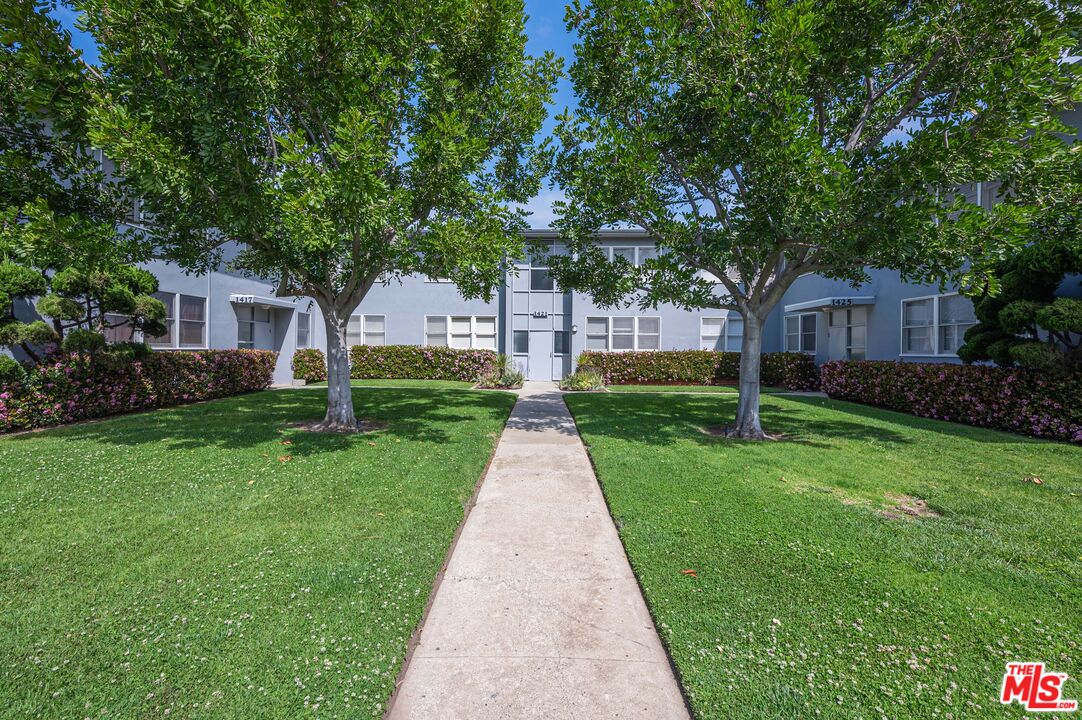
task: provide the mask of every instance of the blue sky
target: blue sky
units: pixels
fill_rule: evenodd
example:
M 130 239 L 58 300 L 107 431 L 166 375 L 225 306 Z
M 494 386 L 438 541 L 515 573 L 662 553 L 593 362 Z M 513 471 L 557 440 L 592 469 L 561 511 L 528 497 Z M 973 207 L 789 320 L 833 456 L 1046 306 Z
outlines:
M 573 36 L 567 32 L 564 20 L 565 4 L 550 0 L 526 0 L 528 51 L 531 55 L 540 55 L 549 49 L 565 59 L 565 67 L 570 64 L 573 52 Z M 92 37 L 75 29 L 76 14 L 70 9 L 60 6 L 53 13 L 73 34 L 73 46 L 81 51 L 89 63 L 96 64 L 98 60 L 97 50 Z M 546 188 L 525 208 L 533 213 L 530 220 L 533 227 L 547 227 L 553 218 L 551 203 L 562 195 L 557 191 Z M 553 117 L 568 108 L 575 108 L 575 97 L 570 82 L 565 78 L 560 81 L 546 121 L 541 134 L 542 137 L 551 134 L 555 123 Z

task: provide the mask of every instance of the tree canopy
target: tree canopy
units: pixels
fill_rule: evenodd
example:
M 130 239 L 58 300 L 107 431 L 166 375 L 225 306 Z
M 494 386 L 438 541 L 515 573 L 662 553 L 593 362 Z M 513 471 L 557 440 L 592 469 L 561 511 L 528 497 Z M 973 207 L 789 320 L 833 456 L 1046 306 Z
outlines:
M 90 143 L 87 124 L 94 85 L 100 78 L 70 46 L 70 34 L 47 14 L 54 5 L 36 0 L 13 0 L 0 4 L 0 345 L 20 347 L 30 358 L 38 358 L 40 347 L 61 343 L 68 330 L 80 329 L 99 333 L 118 322 L 106 317 L 114 313 L 127 316 L 124 322 L 153 335 L 163 330 L 164 306 L 150 295 L 158 288 L 154 276 L 132 264 L 149 257 L 149 247 L 141 235 L 121 228 L 131 204 L 121 184 L 105 174 L 101 154 Z M 29 308 L 37 298 L 37 311 L 51 321 L 22 322 L 16 318 L 15 303 L 22 302 Z
M 168 256 L 193 269 L 210 265 L 223 241 L 240 243 L 239 267 L 277 282 L 279 296 L 312 296 L 327 322 L 329 377 L 328 429 L 354 425 L 344 337 L 349 316 L 373 285 L 414 273 L 451 278 L 466 297 L 488 296 L 501 282 L 508 258 L 519 252 L 523 216 L 507 204 L 525 201 L 537 191 L 545 162 L 532 145 L 560 67 L 553 55 L 533 59 L 526 54 L 522 0 L 266 1 L 172 3 L 166 0 L 85 0 L 86 26 L 99 41 L 105 93 L 93 138 L 126 165 L 126 172 L 154 220 L 154 239 Z
M 758 416 L 758 374 L 763 321 L 795 280 L 806 272 L 861 283 L 870 267 L 894 268 L 910 279 L 929 281 L 985 275 L 1000 246 L 1017 236 L 979 231 L 975 208 L 950 197 L 950 189 L 969 182 L 1001 180 L 1006 192 L 1017 169 L 1061 145 L 1057 113 L 1079 99 L 1078 75 L 1061 58 L 1075 43 L 1079 26 L 1078 8 L 1066 3 L 1025 0 L 969 4 L 937 0 L 921 2 L 747 2 L 743 0 L 599 0 L 571 5 L 566 20 L 579 39 L 570 75 L 581 98 L 579 110 L 560 119 L 555 179 L 566 194 L 557 225 L 573 253 L 553 259 L 553 273 L 564 287 L 586 290 L 603 304 L 635 302 L 646 308 L 666 301 L 687 308 L 733 309 L 744 317 L 740 402 L 734 436 L 763 438 Z M 658 242 L 660 255 L 635 268 L 623 258 L 607 259 L 594 242 L 597 229 L 617 225 L 641 226 Z

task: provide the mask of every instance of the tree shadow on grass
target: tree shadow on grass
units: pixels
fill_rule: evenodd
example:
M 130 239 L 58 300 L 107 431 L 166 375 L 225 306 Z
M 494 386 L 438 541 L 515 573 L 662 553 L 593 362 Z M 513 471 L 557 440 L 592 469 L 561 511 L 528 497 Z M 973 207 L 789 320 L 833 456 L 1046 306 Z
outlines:
M 288 454 L 302 456 L 343 450 L 381 438 L 415 442 L 440 443 L 455 442 L 456 436 L 447 426 L 489 418 L 498 422 L 505 420 L 514 402 L 513 396 L 500 393 L 466 393 L 456 390 L 381 389 L 375 392 L 356 387 L 353 392 L 357 417 L 388 423 L 387 427 L 373 432 L 348 435 L 309 432 L 289 425 L 301 421 L 319 420 L 324 416 L 326 397 L 323 393 L 286 390 L 266 391 L 190 405 L 122 416 L 13 436 L 8 441 L 17 442 L 45 437 L 91 441 L 122 446 L 154 444 L 171 451 L 215 447 L 224 449 L 249 448 L 273 441 L 289 441 Z
M 761 408 L 762 426 L 767 433 L 782 435 L 782 441 L 813 447 L 829 448 L 838 440 L 874 441 L 886 444 L 912 444 L 922 442 L 924 432 L 969 441 L 1009 446 L 1036 443 L 1058 445 L 1062 444 L 985 428 L 919 417 L 880 408 L 837 400 L 803 396 L 764 396 Z M 579 403 L 590 413 L 578 412 L 576 419 L 582 432 L 656 445 L 667 445 L 680 441 L 690 441 L 705 445 L 715 445 L 720 443 L 754 445 L 752 441 L 736 441 L 711 436 L 703 429 L 733 423 L 737 396 L 717 395 L 710 396 L 626 394 L 612 393 L 568 398 L 572 412 Z

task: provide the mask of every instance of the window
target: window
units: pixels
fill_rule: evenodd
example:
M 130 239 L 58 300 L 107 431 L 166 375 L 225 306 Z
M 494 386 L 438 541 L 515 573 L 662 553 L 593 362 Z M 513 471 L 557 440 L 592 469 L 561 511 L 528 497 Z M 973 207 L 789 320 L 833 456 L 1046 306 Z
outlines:
M 448 346 L 463 349 L 497 349 L 496 317 L 492 316 L 425 316 L 425 341 L 427 345 L 438 346 Z
M 785 351 L 795 352 L 816 353 L 817 313 L 798 314 L 785 316 Z
M 160 336 L 151 336 L 144 339 L 153 347 L 174 347 L 175 304 L 176 293 L 156 292 L 152 296 L 162 302 L 165 307 L 165 317 L 166 333 Z
M 586 318 L 586 349 L 591 350 L 609 350 L 609 343 L 608 318 Z
M 950 294 L 902 301 L 902 331 L 901 348 L 902 354 L 923 355 L 939 355 L 954 356 L 963 342 L 965 331 L 977 323 L 971 299 L 955 294 Z
M 310 340 L 311 316 L 309 313 L 297 313 L 297 328 L 296 347 L 301 349 L 308 348 Z
M 548 269 L 542 268 L 535 268 L 530 270 L 530 290 L 535 291 L 550 291 L 554 290 L 554 283 Z
M 104 329 L 104 336 L 107 343 L 128 342 L 134 340 L 135 329 L 127 315 L 108 313 L 104 315 L 104 322 L 106 326 Z
M 586 348 L 594 350 L 611 350 L 615 351 L 636 350 L 660 350 L 660 317 L 586 317 Z
M 347 346 L 360 345 L 385 345 L 385 315 L 352 315 L 347 323 L 346 340 Z
M 656 350 L 660 349 L 660 318 L 656 317 L 642 317 L 637 319 L 637 326 L 636 349 L 641 350 Z
M 634 350 L 634 333 L 635 317 L 615 317 L 611 319 L 612 327 L 610 348 L 614 350 Z
M 270 313 L 268 309 L 250 305 L 238 306 L 236 312 L 238 319 L 238 348 L 247 349 L 254 349 L 256 345 L 257 332 L 256 323 L 269 324 L 270 320 Z
M 831 353 L 836 353 L 834 342 L 835 333 L 841 333 L 844 340 L 844 358 L 850 360 L 862 360 L 866 358 L 866 311 L 863 307 L 856 309 L 835 310 L 830 312 Z M 837 359 L 831 354 L 832 359 Z
M 474 317 L 474 341 L 471 347 L 485 349 L 496 350 L 496 317 Z
M 567 331 L 554 331 L 554 354 L 559 355 L 569 355 L 571 351 L 570 346 L 570 333 Z
M 515 330 L 513 333 L 513 353 L 518 354 L 527 354 L 529 349 L 529 332 L 525 330 Z
M 623 258 L 632 265 L 637 267 L 642 265 L 649 259 L 657 258 L 659 254 L 655 245 L 647 247 L 613 247 L 609 248 L 609 257 L 611 261 L 617 258 Z
M 723 317 L 702 317 L 700 321 L 700 350 L 714 350 L 719 351 L 724 350 L 724 332 L 727 318 Z
M 448 328 L 448 318 L 444 316 L 425 317 L 425 344 L 431 346 L 448 346 L 447 332 Z
M 202 297 L 183 295 L 179 295 L 179 302 L 180 311 L 179 316 L 179 347 L 206 347 L 205 335 L 206 321 L 206 299 Z
M 730 352 L 741 352 L 742 346 L 744 319 L 737 315 L 730 317 L 727 324 L 726 341 L 726 350 Z
M 385 316 L 381 315 L 363 315 L 364 331 L 364 344 L 381 346 L 386 344 L 385 339 Z

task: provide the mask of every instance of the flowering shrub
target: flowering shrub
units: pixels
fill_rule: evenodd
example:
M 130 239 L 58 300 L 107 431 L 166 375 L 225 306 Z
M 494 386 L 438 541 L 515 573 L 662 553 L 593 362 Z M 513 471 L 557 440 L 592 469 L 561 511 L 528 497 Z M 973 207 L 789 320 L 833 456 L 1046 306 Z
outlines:
M 141 361 L 124 354 L 105 352 L 94 355 L 62 354 L 29 369 L 22 380 L 0 385 L 0 432 L 54 425 L 137 410 L 151 409 L 265 389 L 271 384 L 277 354 L 269 351 L 245 350 L 207 350 L 195 352 L 156 352 Z
M 630 384 L 684 384 L 715 385 L 736 383 L 739 373 L 740 353 L 697 350 L 672 350 L 674 351 L 618 352 L 585 351 L 579 357 L 578 366 L 601 372 L 607 385 Z M 762 354 L 760 380 L 766 385 L 803 391 L 818 389 L 818 371 L 812 356 L 801 353 L 781 352 Z
M 350 348 L 351 377 L 355 379 L 379 378 L 398 379 L 423 379 L 473 381 L 494 371 L 497 365 L 497 355 L 494 351 L 430 346 L 396 345 L 380 346 L 358 345 Z
M 832 361 L 821 367 L 822 387 L 831 397 L 865 403 L 924 417 L 952 421 L 1046 438 L 1082 443 L 1082 374 L 1055 376 L 1018 368 L 1004 368 L 976 365 L 927 364 L 882 361 Z
M 293 376 L 309 382 L 325 381 L 327 377 L 327 368 L 325 356 L 322 350 L 315 348 L 309 349 L 299 349 L 295 351 L 292 361 Z

